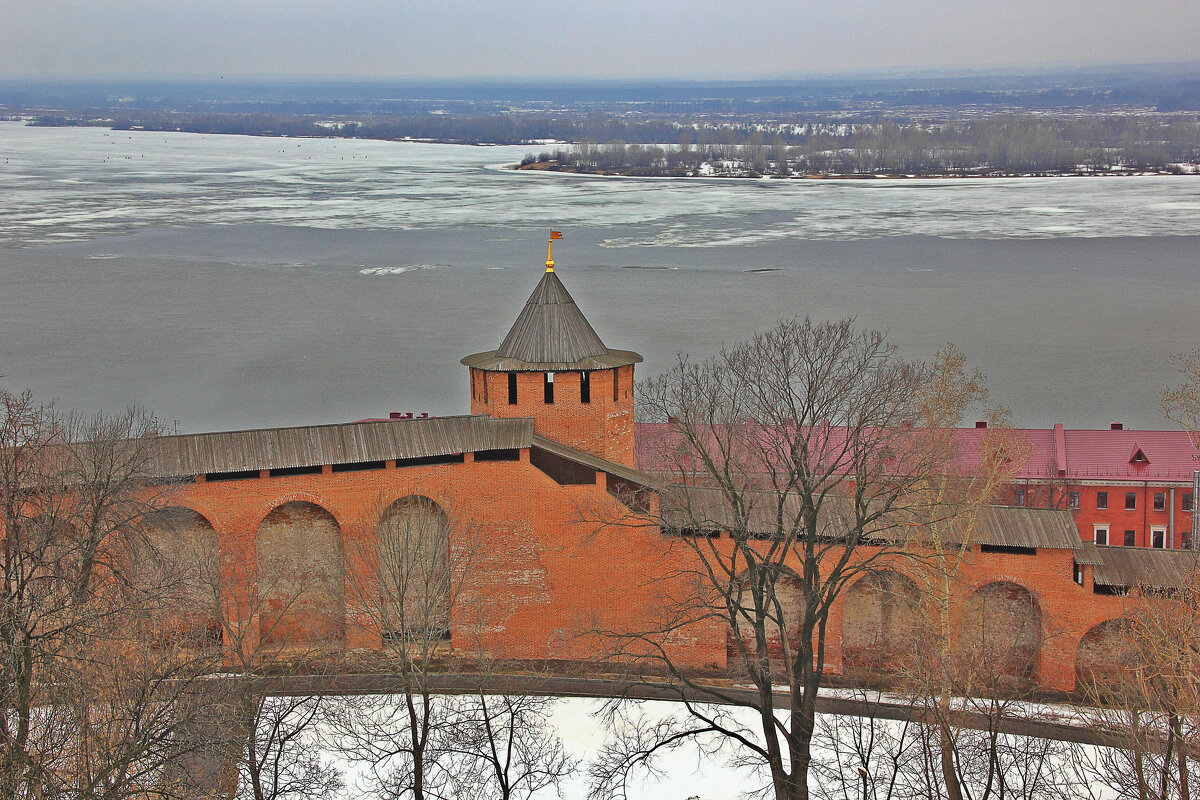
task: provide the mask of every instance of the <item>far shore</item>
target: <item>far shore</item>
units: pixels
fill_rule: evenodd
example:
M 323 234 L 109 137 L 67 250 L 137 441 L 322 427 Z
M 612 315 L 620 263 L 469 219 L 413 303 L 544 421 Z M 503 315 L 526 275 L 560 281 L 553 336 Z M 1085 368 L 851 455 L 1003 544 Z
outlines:
M 836 181 L 974 179 L 987 178 L 1092 178 L 1198 175 L 1200 171 L 1152 171 L 1118 170 L 1085 172 L 1075 171 L 1003 172 L 995 171 L 964 173 L 811 173 L 786 175 L 724 172 L 694 173 L 678 170 L 665 170 L 655 171 L 585 170 L 544 162 L 537 162 L 529 164 L 507 164 L 502 168 L 514 171 L 564 174 L 593 177 L 628 178 L 676 178 L 680 179 L 803 180 Z
M 675 168 L 641 167 L 625 169 L 583 169 L 561 165 L 553 161 L 537 161 L 530 163 L 507 163 L 492 166 L 507 171 L 557 173 L 600 178 L 676 178 L 698 180 L 770 180 L 859 181 L 947 180 L 958 179 L 1005 178 L 1138 177 L 1200 175 L 1200 165 L 1187 163 L 1174 169 L 1140 170 L 1120 168 L 1062 171 L 1013 171 L 985 170 L 961 172 L 894 173 L 792 173 L 785 175 L 747 171 L 691 171 Z M 248 136 L 260 138 L 348 140 L 353 142 L 357 137 L 347 137 L 260 131 L 189 130 L 138 126 L 120 127 L 110 118 L 48 122 L 31 115 L 19 114 L 0 117 L 0 122 L 16 123 L 31 127 L 59 128 L 64 127 L 90 127 L 122 132 L 159 133 L 175 133 L 226 136 Z M 541 141 L 517 144 L 500 142 L 466 141 L 450 139 L 405 137 L 390 139 L 374 139 L 362 136 L 362 140 L 411 144 L 443 144 L 471 147 L 560 146 L 570 146 L 570 142 Z

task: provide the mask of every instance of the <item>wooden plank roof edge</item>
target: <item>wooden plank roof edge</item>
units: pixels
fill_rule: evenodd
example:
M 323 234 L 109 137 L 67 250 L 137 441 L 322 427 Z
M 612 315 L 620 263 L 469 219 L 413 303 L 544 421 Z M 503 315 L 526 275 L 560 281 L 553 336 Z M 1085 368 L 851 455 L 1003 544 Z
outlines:
M 587 356 L 575 361 L 565 362 L 558 361 L 534 362 L 523 361 L 515 358 L 498 355 L 498 351 L 494 350 L 471 354 L 459 360 L 462 365 L 489 371 L 520 372 L 546 372 L 595 371 L 640 363 L 644 360 L 641 355 L 633 351 L 608 348 L 603 354 Z
M 248 471 L 310 465 L 427 457 L 494 449 L 530 447 L 533 423 L 531 418 L 494 418 L 484 414 L 394 420 L 381 420 L 170 435 L 153 439 L 150 444 L 156 451 L 152 457 L 156 473 L 161 476 Z
M 1053 509 L 1030 509 L 1022 507 L 987 505 L 975 519 L 969 544 L 1008 547 L 1029 547 L 1082 553 L 1083 545 L 1069 511 Z M 663 488 L 665 513 L 669 513 L 673 492 L 681 492 L 701 501 L 700 506 L 703 510 L 704 498 L 720 495 L 720 488 L 671 483 Z M 822 505 L 822 513 L 831 515 L 830 522 L 843 512 L 847 497 L 831 494 Z M 746 495 L 775 499 L 779 496 L 773 490 L 748 488 L 742 492 Z M 751 510 L 752 516 L 759 511 L 756 505 Z M 724 512 L 725 508 L 718 508 L 714 516 Z
M 1139 586 L 1147 586 L 1151 588 L 1183 588 L 1187 581 L 1187 572 L 1191 569 L 1200 569 L 1200 552 L 1189 550 L 1172 550 L 1140 547 L 1096 546 L 1096 550 L 1103 563 L 1094 568 L 1094 582 L 1099 585 L 1132 588 Z
M 418 417 L 399 419 L 368 419 L 344 422 L 322 423 L 303 425 L 251 428 L 183 433 L 165 434 L 151 437 L 155 441 L 235 434 L 244 434 L 340 428 L 386 424 L 431 422 L 436 420 L 447 421 L 480 419 L 504 422 L 533 420 L 525 417 L 499 418 L 484 414 L 461 414 L 457 415 Z
M 532 445 L 575 462 L 616 476 L 652 489 L 660 489 L 660 483 L 651 474 L 605 459 L 536 434 L 532 438 Z

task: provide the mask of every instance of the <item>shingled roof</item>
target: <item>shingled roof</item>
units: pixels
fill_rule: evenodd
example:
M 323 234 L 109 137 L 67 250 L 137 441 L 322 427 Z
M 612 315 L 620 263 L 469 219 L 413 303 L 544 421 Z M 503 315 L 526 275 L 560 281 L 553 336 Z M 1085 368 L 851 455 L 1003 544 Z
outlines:
M 555 371 L 605 369 L 641 362 L 642 356 L 630 351 L 614 350 L 606 348 L 554 271 L 547 270 L 498 349 L 465 357 L 461 362 L 465 365 L 489 370 L 508 371 Z

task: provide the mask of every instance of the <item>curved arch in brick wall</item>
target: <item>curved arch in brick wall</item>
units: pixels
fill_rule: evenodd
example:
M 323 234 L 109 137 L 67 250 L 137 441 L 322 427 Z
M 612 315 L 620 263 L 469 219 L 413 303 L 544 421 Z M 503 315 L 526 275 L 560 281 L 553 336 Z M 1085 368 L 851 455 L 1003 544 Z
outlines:
M 847 587 L 843 601 L 842 622 L 842 643 L 844 664 L 847 670 L 867 672 L 893 672 L 902 667 L 912 656 L 917 646 L 921 623 L 920 607 L 921 593 L 911 578 L 894 570 L 880 569 L 870 571 Z
M 450 526 L 446 512 L 437 502 L 423 495 L 408 495 L 394 501 L 383 510 L 376 531 L 378 581 L 380 585 L 380 627 L 384 638 L 448 638 L 450 629 L 451 556 L 450 545 Z
M 784 631 L 790 640 L 798 634 L 802 610 L 803 596 L 799 577 L 787 567 L 783 567 L 781 573 L 775 581 L 774 589 L 782 611 L 782 625 L 774 619 L 765 624 L 769 656 L 773 659 L 781 658 L 783 654 L 783 643 L 782 639 Z M 741 657 L 737 653 L 737 637 L 731 625 L 726 629 L 726 640 L 727 654 L 733 664 Z M 754 633 L 750 626 L 746 625 L 739 630 L 749 652 L 754 653 Z M 748 589 L 742 599 L 750 618 L 754 618 L 753 602 Z M 744 572 L 737 580 L 744 580 Z
M 1123 679 L 1125 670 L 1132 666 L 1135 656 L 1127 638 L 1127 621 L 1122 618 L 1113 618 L 1095 625 L 1082 637 L 1077 648 L 1075 660 L 1076 686 L 1080 690 L 1102 696 L 1112 691 Z
M 1037 600 L 1029 589 L 1012 581 L 993 581 L 978 588 L 967 597 L 963 605 L 959 629 L 958 653 L 961 659 L 960 671 L 971 673 L 969 680 L 983 689 L 992 684 L 1029 684 L 1037 680 L 1037 667 L 1043 640 L 1043 613 Z
M 168 601 L 162 606 L 173 609 L 154 621 L 167 637 L 219 644 L 221 640 L 220 610 L 217 603 L 220 592 L 220 546 L 217 531 L 209 519 L 197 510 L 183 505 L 171 505 L 148 513 L 141 522 L 150 551 L 137 560 L 144 571 L 141 576 L 152 584 L 151 589 Z
M 308 491 L 298 491 L 274 497 L 271 501 L 260 506 L 252 517 L 254 524 L 261 526 L 266 517 L 277 509 L 285 505 L 297 502 L 306 503 L 318 507 L 331 517 L 340 529 L 344 530 L 349 527 L 348 522 L 338 505 L 321 496 Z
M 256 531 L 257 591 L 261 607 L 259 612 L 260 638 L 263 643 L 283 647 L 338 647 L 344 642 L 345 580 L 341 527 L 333 514 L 321 506 L 303 500 L 290 500 L 275 507 L 263 518 Z

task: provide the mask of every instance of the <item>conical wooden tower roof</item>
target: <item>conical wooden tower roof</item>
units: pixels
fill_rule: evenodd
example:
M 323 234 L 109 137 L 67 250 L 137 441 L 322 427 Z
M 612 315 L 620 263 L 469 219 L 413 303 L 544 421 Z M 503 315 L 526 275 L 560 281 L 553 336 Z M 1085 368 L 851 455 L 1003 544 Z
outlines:
M 612 350 L 605 346 L 554 271 L 547 270 L 529 298 L 517 319 L 497 350 L 473 355 L 462 359 L 463 364 L 483 369 L 503 371 L 559 371 L 605 369 L 640 362 L 643 357 L 630 351 Z
M 547 270 L 496 352 L 497 356 L 532 363 L 574 363 L 586 358 L 605 355 L 607 349 L 581 311 L 555 272 Z

